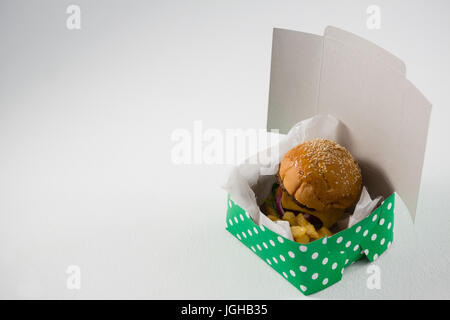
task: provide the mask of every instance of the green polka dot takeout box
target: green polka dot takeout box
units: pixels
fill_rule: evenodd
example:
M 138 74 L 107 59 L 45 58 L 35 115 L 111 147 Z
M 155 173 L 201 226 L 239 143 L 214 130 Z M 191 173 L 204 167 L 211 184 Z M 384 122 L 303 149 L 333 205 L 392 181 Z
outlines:
M 313 34 L 277 28 L 273 29 L 267 128 L 286 135 L 286 139 L 280 141 L 268 168 L 261 166 L 239 166 L 230 176 L 225 189 L 228 194 L 226 229 L 263 261 L 304 294 L 308 295 L 327 288 L 342 279 L 346 267 L 363 257 L 372 262 L 385 252 L 393 242 L 394 204 L 395 194 L 399 195 L 408 209 L 413 222 L 415 218 L 431 110 L 431 104 L 424 96 L 406 77 L 406 68 L 404 62 L 384 49 L 358 36 L 329 25 L 321 36 Z M 327 138 L 345 146 L 358 161 L 361 167 L 364 185 L 372 196 L 381 196 L 385 199 L 378 207 L 372 206 L 340 232 L 303 245 L 289 239 L 290 232 L 279 229 L 262 217 L 257 202 L 262 200 L 267 193 L 260 191 L 260 186 L 271 185 L 269 179 L 276 174 L 281 157 L 292 147 L 312 138 Z M 244 175 L 237 174 L 242 168 Z
M 345 268 L 354 262 L 364 257 L 371 261 L 375 260 L 389 248 L 393 240 L 394 206 L 395 194 L 392 194 L 376 209 L 367 217 L 355 225 L 329 237 L 322 238 L 307 244 L 301 244 L 283 237 L 263 226 L 259 226 L 252 221 L 251 216 L 229 198 L 228 203 L 226 228 L 229 232 L 278 273 L 304 294 L 308 295 L 324 289 L 341 280 Z
M 267 189 L 272 186 L 279 167 L 279 160 L 288 150 L 302 142 L 317 137 L 328 138 L 336 141 L 336 134 L 340 121 L 331 115 L 317 115 L 295 124 L 283 138 L 272 149 L 259 152 L 255 158 L 250 158 L 231 172 L 227 183 L 224 187 L 228 192 L 228 205 L 226 217 L 226 228 L 229 232 L 278 273 L 304 294 L 308 295 L 324 289 L 341 280 L 346 267 L 364 257 L 373 262 L 389 248 L 393 241 L 394 208 L 395 193 L 388 196 L 382 204 L 376 207 L 381 197 L 372 200 L 364 185 L 361 196 L 356 206 L 359 210 L 351 214 L 352 222 L 339 227 L 341 231 L 331 236 L 318 239 L 307 244 L 303 244 L 293 241 L 289 229 L 284 221 L 285 228 L 265 217 L 259 208 L 258 202 L 267 198 Z

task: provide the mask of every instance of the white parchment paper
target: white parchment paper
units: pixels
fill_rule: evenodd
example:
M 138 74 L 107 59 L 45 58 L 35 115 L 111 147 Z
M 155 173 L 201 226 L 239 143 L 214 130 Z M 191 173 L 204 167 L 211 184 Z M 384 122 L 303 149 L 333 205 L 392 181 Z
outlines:
M 232 169 L 228 179 L 223 188 L 229 193 L 231 199 L 248 213 L 254 222 L 260 226 L 263 226 L 284 237 L 293 240 L 290 226 L 288 221 L 272 221 L 260 211 L 259 206 L 264 199 L 269 195 L 272 185 L 276 181 L 275 177 L 281 160 L 284 154 L 292 148 L 305 141 L 315 138 L 326 138 L 337 142 L 345 146 L 346 145 L 337 139 L 337 133 L 339 124 L 339 120 L 330 115 L 318 115 L 302 121 L 296 124 L 289 130 L 288 134 L 281 138 L 279 142 L 270 148 L 266 150 L 261 151 L 256 155 L 248 159 L 242 164 Z M 365 186 L 363 188 L 362 193 L 353 213 L 337 223 L 339 229 L 344 229 L 350 227 L 365 218 L 374 210 L 381 198 L 380 196 L 372 200 Z

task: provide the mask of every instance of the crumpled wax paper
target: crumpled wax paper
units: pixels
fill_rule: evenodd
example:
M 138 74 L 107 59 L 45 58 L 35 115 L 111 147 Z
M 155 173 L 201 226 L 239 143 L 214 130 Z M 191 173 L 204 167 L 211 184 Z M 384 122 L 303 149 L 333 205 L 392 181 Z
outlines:
M 338 140 L 338 134 L 339 120 L 330 115 L 317 115 L 297 123 L 289 130 L 288 134 L 280 138 L 279 142 L 267 149 L 261 151 L 254 156 L 249 158 L 242 164 L 232 169 L 226 183 L 223 187 L 229 194 L 232 200 L 249 214 L 252 219 L 257 225 L 266 227 L 284 237 L 293 240 L 290 226 L 288 221 L 272 221 L 265 215 L 261 211 L 259 207 L 264 200 L 268 197 L 273 184 L 276 180 L 275 176 L 278 170 L 279 164 L 284 154 L 292 148 L 305 141 L 315 138 L 323 138 L 332 140 L 337 142 L 344 146 L 346 145 Z M 356 205 L 353 213 L 345 217 L 337 223 L 337 229 L 341 230 L 352 226 L 366 217 L 374 210 L 382 196 L 372 199 L 364 186 L 359 200 Z

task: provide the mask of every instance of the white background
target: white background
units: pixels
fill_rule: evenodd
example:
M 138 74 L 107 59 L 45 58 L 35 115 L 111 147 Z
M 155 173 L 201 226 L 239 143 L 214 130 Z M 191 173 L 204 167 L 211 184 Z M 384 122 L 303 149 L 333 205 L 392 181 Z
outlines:
M 182 1 L 10 1 L 0 0 L 0 298 L 154 298 L 304 299 L 303 295 L 225 231 L 226 194 L 220 187 L 226 179 L 230 165 L 176 165 L 171 162 L 171 133 L 177 128 L 193 129 L 193 120 L 202 120 L 204 128 L 265 128 L 268 97 L 272 28 L 279 27 L 321 34 L 327 25 L 334 25 L 373 41 L 405 61 L 408 77 L 433 104 L 417 217 L 414 226 L 401 203 L 396 210 L 395 241 L 391 249 L 376 262 L 381 271 L 381 290 L 369 290 L 366 285 L 368 263 L 361 261 L 347 268 L 342 281 L 308 298 L 450 298 L 449 246 L 450 212 L 448 184 L 450 154 L 448 146 L 450 135 L 449 87 L 450 83 L 450 3 L 446 1 Z M 66 27 L 66 8 L 70 3 L 81 6 L 81 30 L 70 31 Z M 376 3 L 381 9 L 381 30 L 370 30 L 366 27 L 367 7 Z M 81 269 L 81 290 L 69 290 L 66 286 L 68 265 L 78 265 Z

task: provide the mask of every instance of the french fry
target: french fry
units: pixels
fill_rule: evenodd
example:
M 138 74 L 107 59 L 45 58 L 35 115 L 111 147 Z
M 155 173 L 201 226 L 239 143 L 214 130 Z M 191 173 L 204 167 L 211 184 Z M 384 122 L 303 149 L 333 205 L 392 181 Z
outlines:
M 278 216 L 278 214 L 276 210 L 271 206 L 267 204 L 265 206 L 266 208 L 266 212 L 268 216 L 270 215 L 274 216 Z
M 299 237 L 294 238 L 295 241 L 302 244 L 306 244 L 310 242 L 310 239 L 308 235 L 305 234 Z
M 306 233 L 310 238 L 315 239 L 321 238 L 320 237 L 315 228 L 311 223 L 307 221 L 303 215 L 304 214 L 298 214 L 296 218 L 298 224 L 306 229 Z
M 310 225 L 306 226 L 306 233 L 309 237 L 313 239 L 317 239 L 320 238 L 320 237 L 314 226 L 312 224 L 308 224 Z
M 298 224 L 296 218 L 296 217 L 293 212 L 288 211 L 286 212 L 285 212 L 282 218 L 284 220 L 289 221 L 290 225 L 293 226 L 297 226 Z
M 306 232 L 307 231 L 305 227 L 299 226 L 292 226 L 291 229 L 293 236 L 294 240 L 297 242 L 304 244 L 309 243 L 310 239 Z
M 330 230 L 324 226 L 321 226 L 323 227 L 318 230 L 318 233 L 320 237 L 321 238 L 325 236 L 330 237 L 328 236 L 332 236 L 332 234 Z
M 310 223 L 304 218 L 303 214 L 299 213 L 296 217 L 297 222 L 299 226 L 307 227 Z
M 292 226 L 291 229 L 292 234 L 294 238 L 302 236 L 306 234 L 306 229 L 304 227 L 298 226 Z
M 266 216 L 268 217 L 268 218 L 273 221 L 277 221 L 281 219 L 276 216 L 270 214 Z

